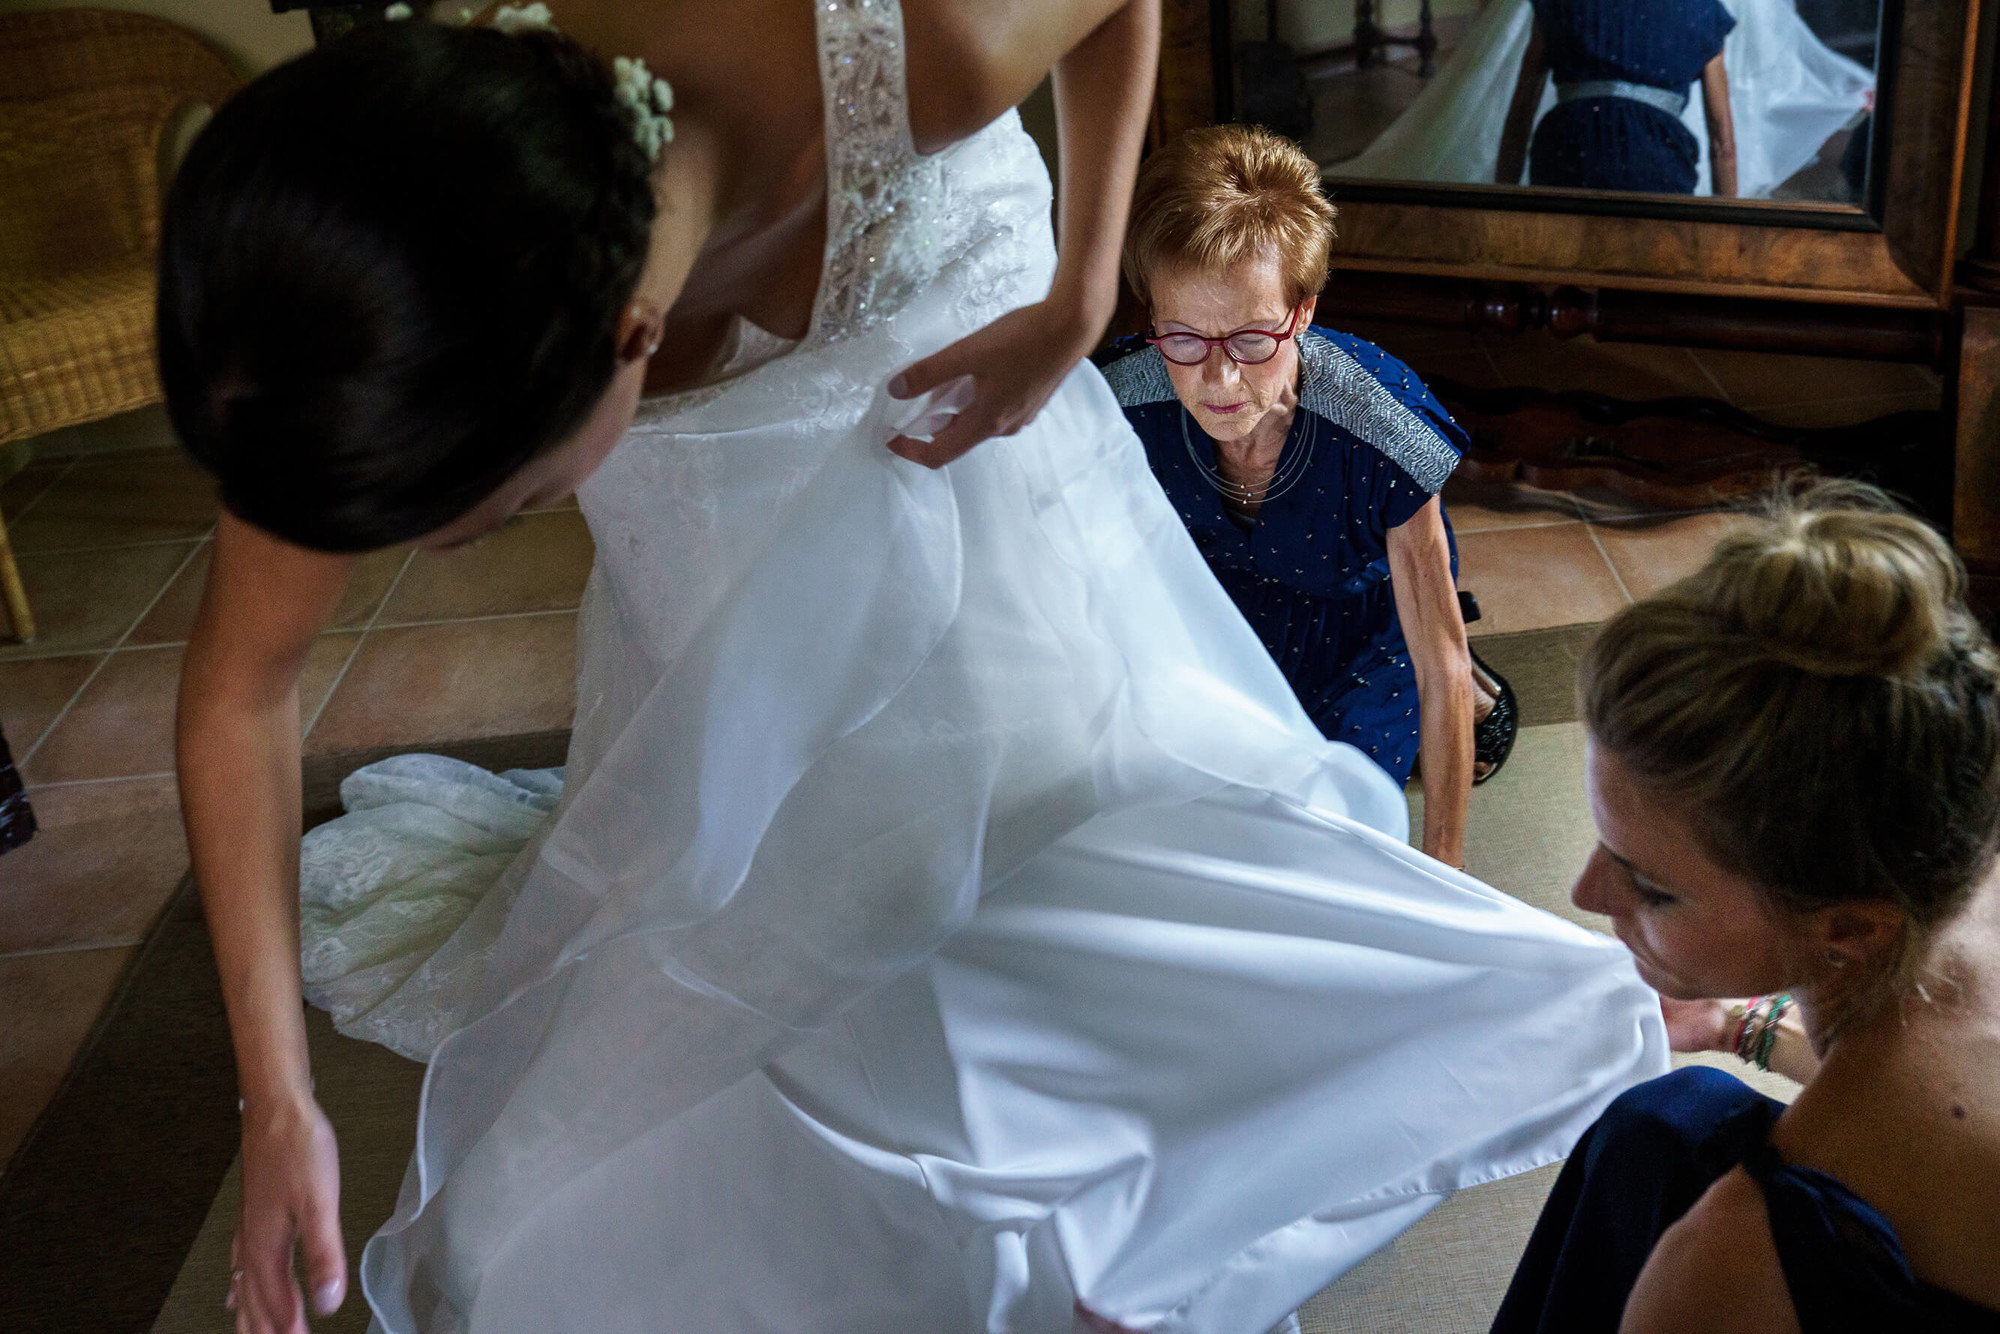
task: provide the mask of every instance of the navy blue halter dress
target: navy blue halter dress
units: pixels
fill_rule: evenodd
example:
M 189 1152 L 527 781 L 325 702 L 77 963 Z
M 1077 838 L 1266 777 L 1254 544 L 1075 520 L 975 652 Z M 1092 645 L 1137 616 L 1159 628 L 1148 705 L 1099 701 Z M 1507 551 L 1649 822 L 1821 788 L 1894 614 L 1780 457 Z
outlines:
M 1120 340 L 1104 372 L 1147 451 L 1155 475 L 1217 577 L 1265 644 L 1322 734 L 1367 752 L 1397 782 L 1407 781 L 1417 757 L 1421 721 L 1415 675 L 1390 588 L 1386 537 L 1435 497 L 1461 456 L 1468 439 L 1410 368 L 1367 341 L 1316 326 L 1298 335 L 1301 376 L 1298 411 L 1278 463 L 1274 486 L 1248 531 L 1229 515 L 1208 475 L 1215 468 L 1215 444 L 1178 402 L 1160 352 L 1136 338 Z
M 1803 1334 L 1885 1334 L 1897 1330 L 1933 1334 L 2000 1334 L 2000 1313 L 1914 1278 L 1892 1225 L 1876 1210 L 1831 1175 L 1786 1163 L 1768 1141 L 1769 1130 L 1785 1108 L 1722 1071 L 1694 1065 L 1635 1087 L 1617 1098 L 1580 1141 L 1559 1176 L 1492 1327 L 1493 1334 L 1616 1334 L 1628 1296 L 1657 1240 L 1719 1178 L 1740 1164 L 1760 1185 L 1784 1274 Z
M 1557 93 L 1598 91 L 1559 102 L 1541 119 L 1530 144 L 1529 180 L 1537 186 L 1690 194 L 1698 183 L 1699 145 L 1677 115 L 1641 97 L 1686 98 L 1707 64 L 1719 54 L 1736 21 L 1717 0 L 1532 0 Z M 1609 85 L 1625 85 L 1639 96 L 1615 94 Z

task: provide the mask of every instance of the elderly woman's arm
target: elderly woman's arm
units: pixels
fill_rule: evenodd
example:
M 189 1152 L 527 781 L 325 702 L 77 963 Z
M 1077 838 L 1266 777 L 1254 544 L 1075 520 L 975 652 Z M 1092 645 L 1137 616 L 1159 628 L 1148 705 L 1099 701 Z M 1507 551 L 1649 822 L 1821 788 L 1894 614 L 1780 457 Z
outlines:
M 1429 855 L 1457 868 L 1463 865 L 1466 815 L 1474 763 L 1474 726 L 1469 651 L 1450 564 L 1450 551 L 1439 500 L 1434 497 L 1406 523 L 1389 531 L 1387 546 L 1396 608 L 1413 663 L 1418 687 L 1421 729 L 1419 753 L 1424 793 L 1424 824 L 1421 847 Z

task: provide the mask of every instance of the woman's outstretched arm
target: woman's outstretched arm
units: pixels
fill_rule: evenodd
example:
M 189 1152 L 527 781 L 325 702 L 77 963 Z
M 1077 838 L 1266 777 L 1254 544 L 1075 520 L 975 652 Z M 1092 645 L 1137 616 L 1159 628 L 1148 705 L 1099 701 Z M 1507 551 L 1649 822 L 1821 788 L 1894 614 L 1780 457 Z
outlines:
M 330 1312 L 345 1294 L 346 1266 L 338 1219 L 339 1176 L 334 1136 L 313 1095 L 302 1011 L 298 926 L 299 843 L 301 818 L 299 673 L 315 638 L 332 618 L 354 559 L 296 548 L 225 514 L 217 527 L 211 571 L 183 666 L 177 728 L 177 768 L 188 839 L 229 1015 L 243 1103 L 243 1203 L 232 1251 L 239 1334 L 306 1334 L 303 1304 L 293 1273 L 293 1245 L 302 1245 L 315 1309 Z
M 1463 867 L 1467 815 L 1474 763 L 1473 695 L 1468 643 L 1450 564 L 1450 551 L 1439 501 L 1434 497 L 1407 522 L 1389 531 L 1387 544 L 1394 601 L 1416 675 L 1419 703 L 1419 753 L 1424 792 L 1424 823 L 1421 846 L 1426 854 L 1455 867 Z
M 1088 329 L 1086 352 L 1097 342 L 1117 303 L 1120 257 L 1159 60 L 1160 16 L 1158 0 L 1130 0 L 1064 57 L 1053 69 L 1053 86 L 1060 150 L 1058 266 L 1051 298 L 1073 305 Z
M 1015 311 L 904 371 L 891 391 L 909 398 L 966 374 L 976 377 L 975 399 L 929 443 L 900 439 L 890 446 L 905 457 L 932 467 L 943 466 L 986 438 L 1013 433 L 1031 422 L 1063 379 L 1099 340 L 1117 300 L 1119 258 L 1157 66 L 1160 22 L 1158 0 L 1126 0 L 1055 61 L 1053 79 L 1059 132 L 1061 181 L 1057 272 L 1047 300 Z M 1038 68 L 1027 78 L 1031 38 L 988 60 L 1005 68 L 992 73 L 993 85 L 1031 91 L 1042 75 Z

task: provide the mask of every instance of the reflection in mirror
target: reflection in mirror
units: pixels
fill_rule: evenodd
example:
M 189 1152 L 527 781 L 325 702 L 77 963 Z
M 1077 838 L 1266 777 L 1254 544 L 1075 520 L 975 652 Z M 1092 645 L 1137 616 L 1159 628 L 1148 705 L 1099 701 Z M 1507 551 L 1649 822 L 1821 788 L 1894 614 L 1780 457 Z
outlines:
M 1626 191 L 1852 205 L 1865 199 L 1881 0 L 1309 0 L 1282 0 L 1254 17 L 1288 41 L 1312 107 L 1306 145 L 1331 179 Z M 1241 72 L 1245 110 L 1255 107 L 1272 42 L 1245 42 Z M 1238 36 L 1251 36 L 1239 11 Z

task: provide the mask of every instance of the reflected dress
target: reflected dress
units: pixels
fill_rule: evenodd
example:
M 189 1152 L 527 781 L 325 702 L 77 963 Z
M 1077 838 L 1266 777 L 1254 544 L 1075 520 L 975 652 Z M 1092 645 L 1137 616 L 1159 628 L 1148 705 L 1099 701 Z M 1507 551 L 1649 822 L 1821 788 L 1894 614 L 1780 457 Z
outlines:
M 1297 339 L 1302 376 L 1294 420 L 1255 523 L 1247 528 L 1229 513 L 1214 482 L 1214 443 L 1178 402 L 1160 352 L 1138 340 L 1121 341 L 1104 372 L 1146 450 L 1155 475 L 1210 568 L 1274 659 L 1322 735 L 1365 751 L 1397 783 L 1407 782 L 1418 754 L 1421 718 L 1415 672 L 1395 606 L 1387 549 L 1388 531 L 1408 522 L 1438 492 L 1457 464 L 1468 437 L 1406 365 L 1365 340 L 1314 325 Z M 1457 568 L 1456 546 L 1447 520 L 1453 574 Z
M 1558 101 L 1536 126 L 1530 148 L 1529 179 L 1537 186 L 1692 194 L 1698 182 L 1699 146 L 1679 117 L 1706 64 L 1720 54 L 1736 20 L 1717 0 L 1533 0 Z
M 1403 794 L 1357 750 L 1324 742 L 1202 562 L 1100 374 L 1078 366 L 1031 425 L 932 472 L 883 448 L 913 411 L 882 391 L 894 372 L 1047 292 L 1054 268 L 1047 173 L 1013 114 L 937 155 L 913 151 L 904 96 L 901 15 L 892 0 L 820 0 L 815 6 L 827 110 L 828 244 L 810 332 L 796 348 L 765 344 L 710 389 L 652 401 L 580 496 L 598 551 L 580 619 L 577 721 L 563 772 L 495 774 L 435 757 L 403 756 L 348 778 L 345 816 L 309 834 L 301 862 L 308 994 L 346 1031 L 428 1061 L 413 1160 L 395 1213 L 364 1250 L 361 1285 L 383 1330 L 486 1334 L 847 1334 L 1069 1331 L 1078 1306 L 1135 1329 L 1230 1334 L 1264 1329 L 1456 1189 L 1558 1158 L 1619 1090 L 1666 1067 L 1658 1004 L 1616 943 L 1536 911 L 1409 849 Z

